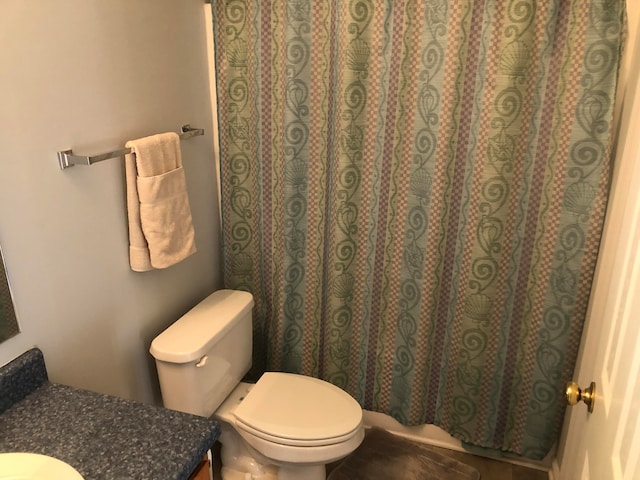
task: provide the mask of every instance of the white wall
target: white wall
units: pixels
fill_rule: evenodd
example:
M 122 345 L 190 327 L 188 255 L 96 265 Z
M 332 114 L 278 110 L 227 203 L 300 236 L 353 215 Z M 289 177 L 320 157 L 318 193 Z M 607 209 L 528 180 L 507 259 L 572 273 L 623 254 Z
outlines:
M 155 369 L 148 350 L 152 338 L 207 294 L 221 286 L 219 224 L 207 53 L 205 10 L 203 0 L 62 0 L 36 3 L 19 0 L 0 1 L 0 238 L 22 333 L 0 345 L 0 366 L 34 345 L 43 349 L 51 380 L 142 401 L 159 401 Z M 196 235 L 198 253 L 170 269 L 137 274 L 129 269 L 123 159 L 112 159 L 90 167 L 80 166 L 60 171 L 55 152 L 69 147 L 79 154 L 93 154 L 123 147 L 125 140 L 167 131 L 177 131 L 183 122 L 205 129 L 206 135 L 181 142 Z

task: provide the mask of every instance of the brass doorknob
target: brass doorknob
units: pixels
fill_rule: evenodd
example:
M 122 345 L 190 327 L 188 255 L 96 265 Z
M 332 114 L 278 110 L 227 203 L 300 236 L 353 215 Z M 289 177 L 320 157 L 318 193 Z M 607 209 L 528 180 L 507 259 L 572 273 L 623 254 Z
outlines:
M 565 394 L 568 405 L 572 406 L 582 401 L 587 405 L 589 413 L 592 413 L 594 408 L 596 391 L 596 386 L 595 382 L 591 382 L 590 386 L 585 389 L 581 389 L 577 383 L 573 382 L 567 383 Z

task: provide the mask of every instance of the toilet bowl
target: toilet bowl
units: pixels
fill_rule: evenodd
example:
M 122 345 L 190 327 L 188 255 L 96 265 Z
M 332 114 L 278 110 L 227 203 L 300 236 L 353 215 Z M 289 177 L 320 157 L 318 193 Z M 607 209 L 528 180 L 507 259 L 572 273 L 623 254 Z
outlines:
M 364 438 L 361 407 L 347 392 L 325 381 L 302 375 L 279 372 L 267 372 L 254 384 L 240 382 L 251 363 L 251 318 L 252 296 L 246 292 L 222 290 L 212 294 L 154 339 L 150 350 L 156 361 L 164 405 L 168 408 L 214 418 L 221 422 L 222 480 L 325 480 L 325 464 L 341 459 L 357 448 Z
M 302 479 L 308 480 L 325 479 L 325 464 L 344 458 L 361 443 L 364 436 L 361 407 L 348 394 L 333 385 L 314 378 L 284 373 L 266 372 L 255 385 L 242 382 L 214 413 L 214 418 L 231 427 L 223 429 L 221 439 L 224 470 L 223 480 L 235 480 L 232 473 L 254 469 L 252 478 Z M 256 466 L 277 466 L 276 470 L 256 470 Z

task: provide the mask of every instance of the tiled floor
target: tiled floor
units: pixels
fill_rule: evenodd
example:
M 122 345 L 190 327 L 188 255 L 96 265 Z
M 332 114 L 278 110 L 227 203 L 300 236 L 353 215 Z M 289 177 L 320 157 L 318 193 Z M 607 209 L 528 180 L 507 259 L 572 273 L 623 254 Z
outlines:
M 484 457 L 468 453 L 427 445 L 426 447 L 440 454 L 457 460 L 473 467 L 480 473 L 480 480 L 549 480 L 548 472 L 531 468 L 527 468 L 502 461 Z M 340 463 L 327 465 L 327 474 Z M 399 479 L 388 479 L 391 480 L 401 480 Z
M 470 454 L 435 447 L 431 447 L 436 451 L 444 455 L 450 456 L 458 460 L 474 467 L 481 475 L 481 480 L 548 480 L 548 473 L 535 469 L 526 468 L 501 461 L 486 458 Z
M 540 470 L 522 467 L 501 461 L 447 449 L 429 446 L 429 448 L 443 455 L 451 457 L 475 468 L 480 474 L 480 480 L 548 480 L 548 473 Z M 327 469 L 328 474 L 337 464 L 328 465 Z
M 480 480 L 548 480 L 548 473 L 535 469 L 526 468 L 501 461 L 486 458 L 474 455 L 436 447 L 429 447 L 441 454 L 452 457 L 458 460 L 474 467 L 480 474 Z M 217 480 L 221 479 L 219 471 L 219 443 L 216 443 L 214 450 L 214 459 L 218 460 L 214 465 L 214 479 Z M 328 474 L 332 466 L 328 465 Z

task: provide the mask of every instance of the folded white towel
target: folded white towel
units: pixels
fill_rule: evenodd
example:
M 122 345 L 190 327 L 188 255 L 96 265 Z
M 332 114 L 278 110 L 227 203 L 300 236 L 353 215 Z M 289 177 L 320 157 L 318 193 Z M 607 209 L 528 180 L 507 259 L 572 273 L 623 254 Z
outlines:
M 132 149 L 132 153 L 125 156 L 130 250 L 130 263 L 132 270 L 141 272 L 168 267 L 177 263 L 195 252 L 194 231 L 186 187 L 186 181 L 182 165 L 179 136 L 175 133 L 166 133 L 129 141 L 125 146 Z

